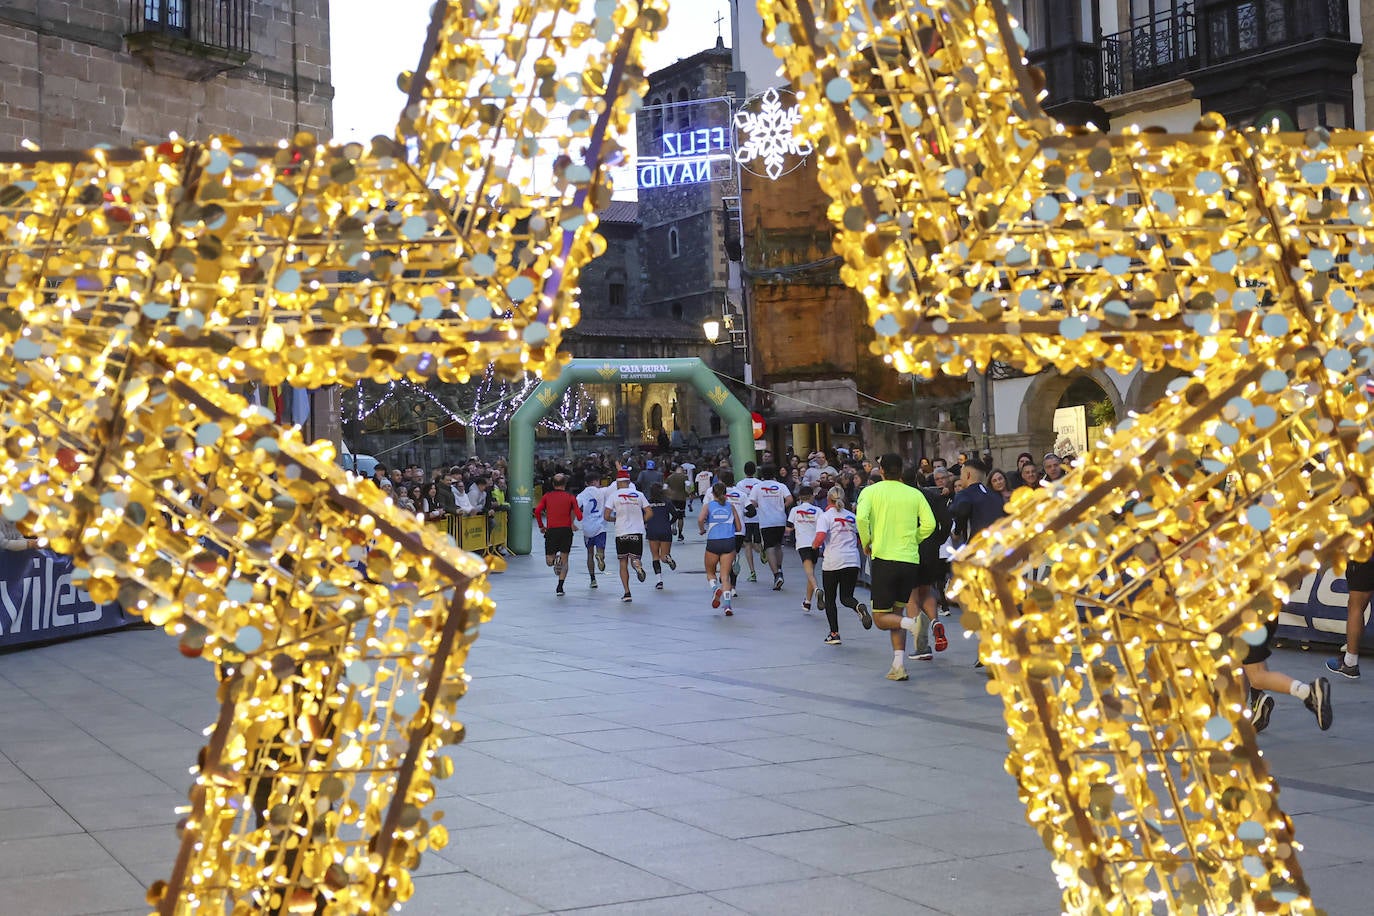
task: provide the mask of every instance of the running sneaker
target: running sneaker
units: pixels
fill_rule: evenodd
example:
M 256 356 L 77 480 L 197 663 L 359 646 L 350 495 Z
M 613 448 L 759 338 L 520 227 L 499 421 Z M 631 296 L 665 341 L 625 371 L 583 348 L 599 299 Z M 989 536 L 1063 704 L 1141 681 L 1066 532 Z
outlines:
M 894 664 L 886 674 L 886 678 L 893 681 L 907 681 L 909 677 L 904 667 L 898 664 Z
M 557 585 L 555 594 L 558 596 L 564 596 L 565 594 L 564 585 L 563 581 L 560 580 Z
M 936 652 L 944 652 L 948 647 L 948 641 L 943 623 L 937 620 L 931 624 L 931 630 L 934 641 L 934 647 Z
M 927 649 L 922 651 L 914 651 L 908 654 L 907 658 L 911 659 L 925 661 L 933 660 L 933 653 Z
M 590 580 L 590 588 L 598 588 L 598 583 L 596 577 L 592 576 Z
M 773 590 L 780 591 L 783 587 L 783 578 L 779 575 L 775 577 L 773 586 Z
M 632 603 L 632 597 L 631 593 L 627 591 L 627 592 L 623 594 L 622 599 L 621 599 L 623 603 Z
M 656 582 L 655 589 L 660 590 L 664 590 L 664 583 L 660 580 Z
M 839 634 L 831 631 L 824 640 L 824 644 L 829 645 L 841 645 L 841 640 Z
M 678 542 L 683 542 L 684 540 L 684 535 L 680 532 L 677 537 Z
M 1358 680 L 1360 677 L 1360 672 L 1359 665 L 1346 665 L 1342 656 L 1329 659 L 1326 663 L 1326 668 L 1332 672 L 1343 676 L 1352 680 Z
M 752 582 L 757 582 L 757 578 L 756 571 L 751 571 L 748 577 L 747 581 Z
M 818 611 L 824 611 L 826 606 L 825 603 L 825 595 L 823 590 L 818 587 L 814 591 L 814 603 Z
M 670 555 L 663 557 L 663 562 L 667 565 L 670 570 L 676 571 L 677 565 L 674 559 Z
M 722 587 L 718 586 L 714 588 L 712 603 L 712 608 L 716 609 L 720 608 L 723 600 L 724 591 Z
M 646 580 L 646 572 L 641 562 L 635 561 L 632 565 L 638 581 L 643 582 Z
M 873 621 L 871 614 L 867 605 L 861 602 L 857 604 L 854 610 L 860 616 L 862 624 L 865 630 L 872 629 Z
M 1271 714 L 1275 704 L 1274 698 L 1261 692 L 1251 707 L 1252 725 L 1256 733 L 1263 732 L 1269 723 Z
M 598 552 L 596 559 L 598 571 L 605 573 L 606 566 L 604 554 Z
M 1311 683 L 1309 696 L 1304 700 L 1304 705 L 1315 715 L 1320 730 L 1326 730 L 1330 728 L 1333 716 L 1329 683 L 1325 677 L 1319 677 Z
M 801 603 L 802 608 L 803 607 L 804 611 L 809 613 L 812 609 L 812 604 L 810 600 L 804 598 Z
M 733 593 L 728 592 L 723 596 L 724 610 L 724 616 L 733 616 L 732 601 Z
M 564 563 L 563 559 L 560 557 L 555 557 L 555 561 L 553 567 L 556 575 L 561 577 L 563 573 Z

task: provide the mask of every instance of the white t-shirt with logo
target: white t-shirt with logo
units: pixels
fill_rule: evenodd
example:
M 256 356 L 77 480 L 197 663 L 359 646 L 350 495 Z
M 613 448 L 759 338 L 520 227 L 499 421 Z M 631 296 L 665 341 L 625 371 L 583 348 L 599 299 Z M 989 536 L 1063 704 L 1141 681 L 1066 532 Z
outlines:
M 747 502 L 751 495 L 754 487 L 761 483 L 761 480 L 755 477 L 746 477 L 739 480 L 736 485 L 744 495 Z M 752 523 L 756 519 L 747 520 Z
M 695 481 L 696 493 L 704 497 L 709 497 L 713 483 L 714 475 L 708 470 L 702 470 L 696 474 Z
M 824 546 L 823 571 L 832 571 L 861 566 L 861 557 L 856 518 L 851 511 L 831 508 L 822 512 L 817 522 L 817 533 L 826 535 Z
M 726 495 L 726 499 L 734 508 L 738 514 L 742 523 L 747 524 L 754 520 L 747 518 L 744 511 L 748 500 L 746 495 L 742 489 L 737 485 L 727 486 Z
M 614 532 L 616 537 L 636 535 L 644 535 L 646 531 L 643 511 L 649 504 L 647 499 L 643 494 L 632 486 L 622 488 L 618 487 L 607 503 L 607 509 L 614 513 Z
M 798 548 L 812 548 L 817 529 L 817 523 L 823 510 L 818 506 L 809 502 L 802 502 L 793 506 L 789 513 L 787 521 L 795 530 L 795 543 Z
M 603 512 L 605 503 L 604 492 L 601 487 L 589 485 L 576 498 L 583 515 L 581 522 L 581 530 L 585 538 L 594 538 L 605 530 L 605 524 Z
M 787 510 L 786 503 L 791 493 L 784 484 L 775 480 L 761 480 L 753 487 L 749 499 L 757 508 L 757 513 L 753 521 L 757 521 L 761 528 L 783 527 L 787 522 Z

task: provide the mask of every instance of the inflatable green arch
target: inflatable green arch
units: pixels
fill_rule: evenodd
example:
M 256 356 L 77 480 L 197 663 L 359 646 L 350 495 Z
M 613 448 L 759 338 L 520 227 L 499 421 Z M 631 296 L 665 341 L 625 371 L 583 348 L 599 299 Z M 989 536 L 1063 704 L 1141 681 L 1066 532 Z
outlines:
M 543 382 L 514 414 L 510 422 L 509 482 L 510 514 L 507 546 L 515 554 L 528 555 L 532 547 L 532 510 L 535 426 L 559 400 L 569 386 L 576 383 L 617 384 L 624 382 L 647 383 L 668 383 L 689 382 L 713 407 L 727 426 L 735 475 L 743 477 L 743 464 L 754 457 L 752 415 L 699 358 L 675 358 L 658 360 L 616 360 L 572 359 L 556 379 Z

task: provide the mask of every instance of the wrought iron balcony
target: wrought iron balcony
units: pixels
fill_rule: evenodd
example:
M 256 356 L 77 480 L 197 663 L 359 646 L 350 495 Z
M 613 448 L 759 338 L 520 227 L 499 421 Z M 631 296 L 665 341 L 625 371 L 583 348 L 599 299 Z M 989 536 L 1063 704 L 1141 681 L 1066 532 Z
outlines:
M 1206 56 L 1206 65 L 1215 65 L 1244 56 L 1279 49 L 1315 39 L 1330 38 L 1350 40 L 1348 0 L 1221 0 L 1221 2 L 1204 2 L 1202 9 L 1203 46 Z
M 1044 71 L 1048 95 L 1044 104 L 1051 113 L 1056 106 L 1076 102 L 1094 102 L 1103 96 L 1100 47 L 1088 42 L 1072 42 L 1063 45 L 1033 50 L 1028 53 L 1028 61 Z
M 1199 62 L 1195 12 L 1185 4 L 1146 19 L 1139 20 L 1128 29 L 1102 38 L 1103 98 L 1168 82 L 1197 67 Z
M 131 0 L 129 33 L 125 37 L 136 50 L 153 45 L 176 49 L 186 53 L 202 53 L 221 58 L 246 60 L 250 54 L 250 0 Z

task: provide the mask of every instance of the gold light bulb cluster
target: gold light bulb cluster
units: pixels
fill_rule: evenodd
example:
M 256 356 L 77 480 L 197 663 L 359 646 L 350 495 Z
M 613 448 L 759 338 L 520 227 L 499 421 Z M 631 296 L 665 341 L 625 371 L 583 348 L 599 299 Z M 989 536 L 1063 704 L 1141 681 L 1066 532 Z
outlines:
M 665 23 L 665 1 L 441 2 L 397 137 L 328 147 L 305 133 L 271 148 L 246 147 L 227 137 L 122 150 L 17 154 L 0 163 L 0 443 L 0 512 L 77 561 L 76 584 L 168 630 L 186 653 L 217 665 L 221 710 L 199 759 L 173 873 L 148 892 L 159 913 L 380 913 L 409 897 L 419 856 L 447 841 L 441 813 L 427 810 L 452 763 L 437 750 L 463 737 L 454 706 L 466 689 L 465 656 L 491 606 L 483 565 L 335 465 L 329 443 L 308 443 L 248 398 L 253 386 L 316 387 L 372 379 L 465 379 L 493 362 L 501 373 L 557 371 L 560 333 L 576 321 L 577 272 L 602 249 L 594 217 L 644 85 L 639 49 Z
M 1013 499 L 1013 514 L 965 547 L 956 566 L 958 596 L 1007 710 L 1009 758 L 1031 821 L 1054 854 L 1066 912 L 1312 913 L 1291 826 L 1257 750 L 1239 677 L 1240 663 L 1293 586 L 1324 557 L 1358 550 L 1371 521 L 1369 404 L 1360 381 L 1374 366 L 1369 327 L 1374 296 L 1374 206 L 1363 134 L 1236 132 L 1211 114 L 1183 136 L 1134 128 L 1113 136 L 1055 125 L 1037 105 L 1040 80 L 1021 58 L 1027 38 L 995 0 L 759 1 L 766 30 L 802 102 L 848 283 L 867 299 L 877 352 L 903 372 L 960 374 L 1001 360 L 1032 371 L 1095 368 L 1164 373 L 1168 393 L 1151 412 L 1127 420 L 1063 483 Z

